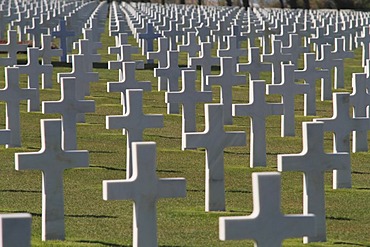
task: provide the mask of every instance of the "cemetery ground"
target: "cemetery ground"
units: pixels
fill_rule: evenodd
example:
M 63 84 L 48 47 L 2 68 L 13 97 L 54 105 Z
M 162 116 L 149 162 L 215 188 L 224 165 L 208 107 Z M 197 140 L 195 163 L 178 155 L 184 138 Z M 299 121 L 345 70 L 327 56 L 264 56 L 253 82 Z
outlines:
M 122 130 L 106 130 L 104 118 L 108 115 L 121 115 L 120 93 L 106 93 L 107 82 L 118 81 L 118 71 L 106 69 L 107 61 L 115 60 L 115 56 L 107 55 L 107 46 L 114 46 L 114 38 L 104 34 L 102 38 L 103 48 L 99 51 L 102 55 L 102 62 L 95 65 L 94 71 L 99 73 L 99 82 L 91 84 L 91 95 L 85 98 L 96 101 L 96 113 L 86 114 L 86 123 L 79 123 L 77 129 L 79 150 L 89 150 L 91 167 L 64 171 L 66 241 L 41 241 L 41 171 L 15 171 L 14 166 L 14 152 L 34 152 L 40 150 L 40 119 L 60 118 L 59 114 L 43 114 L 39 112 L 27 113 L 27 101 L 21 102 L 22 148 L 9 148 L 1 147 L 0 211 L 4 213 L 27 212 L 32 213 L 32 246 L 132 246 L 132 201 L 103 201 L 102 196 L 102 180 L 125 179 L 126 147 L 126 136 L 122 135 Z M 153 69 L 136 70 L 136 76 L 139 81 L 152 81 L 153 91 L 144 93 L 144 113 L 164 114 L 164 128 L 145 130 L 144 141 L 153 141 L 157 143 L 157 176 L 161 178 L 170 177 L 184 177 L 187 181 L 187 198 L 171 199 L 161 199 L 157 204 L 158 246 L 253 246 L 253 241 L 220 241 L 218 237 L 218 218 L 222 216 L 238 216 L 249 215 L 253 209 L 251 178 L 252 172 L 277 171 L 277 154 L 301 153 L 302 147 L 302 122 L 318 118 L 332 116 L 332 101 L 317 101 L 317 116 L 303 117 L 303 96 L 296 97 L 296 137 L 280 137 L 280 116 L 269 116 L 267 123 L 267 158 L 268 166 L 264 168 L 249 168 L 249 127 L 250 121 L 248 117 L 234 117 L 234 124 L 226 126 L 225 130 L 234 130 L 247 131 L 247 146 L 227 148 L 225 154 L 226 212 L 204 212 L 204 193 L 205 160 L 204 149 L 181 151 L 181 114 L 166 115 L 166 105 L 164 101 L 164 92 L 157 92 L 157 78 L 153 77 Z M 370 152 L 351 153 L 353 189 L 332 190 L 332 173 L 326 173 L 325 185 L 328 241 L 324 243 L 312 243 L 305 246 L 370 246 Z M 282 211 L 286 214 L 301 214 L 303 210 L 302 173 L 296 172 L 282 172 Z M 57 73 L 70 72 L 71 68 L 65 64 L 54 62 L 53 88 L 40 90 L 41 100 L 60 100 L 60 86 L 57 82 Z M 362 72 L 360 50 L 356 50 L 354 59 L 345 59 L 345 89 L 340 91 L 351 92 L 352 72 Z M 244 85 L 233 87 L 233 103 L 248 103 L 248 82 Z M 197 131 L 204 131 L 204 107 L 200 103 L 197 108 Z M 283 246 L 303 246 L 301 238 L 285 240 Z M 332 133 L 326 133 L 325 139 L 326 152 L 332 152 Z M 0 108 L 3 112 L 0 117 L 1 128 L 5 128 L 5 107 L 2 101 Z M 217 87 L 213 87 L 215 103 L 219 101 L 219 91 Z M 0 68 L 0 84 L 4 88 L 4 70 Z M 267 96 L 269 101 L 278 102 L 279 96 Z M 186 66 L 185 54 L 181 54 L 180 64 Z M 21 77 L 21 86 L 26 88 L 26 77 Z M 21 55 L 18 62 L 25 61 L 26 57 Z M 139 54 L 136 59 L 144 59 Z M 318 85 L 317 94 L 321 93 Z M 213 73 L 218 73 L 216 68 Z

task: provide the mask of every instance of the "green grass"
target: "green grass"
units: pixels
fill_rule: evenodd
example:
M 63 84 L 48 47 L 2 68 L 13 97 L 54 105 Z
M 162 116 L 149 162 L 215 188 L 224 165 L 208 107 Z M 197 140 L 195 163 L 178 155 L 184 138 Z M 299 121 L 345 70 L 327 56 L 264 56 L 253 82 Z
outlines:
M 14 171 L 14 153 L 36 151 L 40 149 L 40 119 L 58 118 L 58 114 L 44 115 L 40 112 L 30 113 L 26 112 L 26 102 L 22 102 L 21 109 L 22 131 L 22 148 L 1 149 L 2 159 L 0 166 L 0 213 L 27 212 L 33 214 L 32 233 L 32 246 L 130 246 L 132 242 L 132 201 L 102 201 L 102 181 L 112 179 L 125 179 L 126 139 L 119 130 L 106 130 L 105 125 L 105 115 L 122 114 L 119 93 L 106 93 L 106 82 L 117 81 L 118 72 L 105 69 L 95 69 L 99 74 L 100 78 L 99 82 L 91 84 L 91 96 L 86 98 L 96 101 L 96 110 L 95 114 L 87 114 L 86 123 L 78 124 L 78 149 L 90 151 L 90 168 L 67 170 L 64 177 L 66 237 L 65 241 L 41 241 L 41 171 Z M 303 97 L 296 97 L 296 137 L 280 137 L 280 118 L 276 116 L 269 117 L 267 123 L 267 151 L 268 167 L 249 169 L 249 144 L 245 147 L 227 148 L 225 154 L 226 212 L 204 212 L 204 161 L 205 157 L 203 149 L 195 150 L 181 151 L 181 115 L 167 115 L 164 100 L 164 92 L 157 92 L 157 78 L 153 78 L 153 69 L 137 71 L 137 79 L 151 81 L 153 86 L 153 91 L 144 93 L 144 112 L 154 114 L 164 114 L 164 129 L 149 129 L 145 131 L 144 140 L 157 142 L 157 177 L 183 177 L 187 179 L 187 197 L 182 199 L 162 199 L 157 203 L 158 223 L 158 242 L 160 246 L 253 246 L 253 241 L 229 241 L 223 242 L 218 239 L 218 217 L 223 216 L 237 216 L 250 214 L 253 209 L 251 178 L 251 172 L 276 171 L 277 154 L 298 153 L 302 150 L 301 129 L 301 121 L 310 121 L 313 117 L 303 117 Z M 331 190 L 332 177 L 330 172 L 326 175 L 327 243 L 313 243 L 305 246 L 370 246 L 369 230 L 370 226 L 370 153 L 357 153 L 351 155 L 353 175 L 353 189 Z M 285 214 L 302 213 L 302 174 L 293 172 L 282 173 L 282 210 Z M 55 67 L 53 89 L 41 90 L 41 100 L 60 100 L 60 86 L 56 82 L 56 73 L 70 71 L 69 67 Z M 356 57 L 345 62 L 346 91 L 351 91 L 351 72 L 362 72 L 360 65 L 360 51 L 356 50 Z M 236 117 L 233 126 L 226 126 L 226 130 L 246 130 L 248 142 L 250 120 L 246 117 Z M 248 102 L 248 85 L 234 87 L 234 103 Z M 104 46 L 101 50 L 103 64 L 116 58 L 107 54 L 107 46 L 114 46 L 114 39 L 105 35 L 101 38 Z M 318 117 L 330 117 L 332 113 L 332 103 L 317 101 Z M 204 108 L 200 104 L 197 109 L 198 132 L 204 130 Z M 284 246 L 302 246 L 302 239 L 289 239 L 284 242 Z M 327 152 L 332 150 L 332 139 L 329 133 L 325 137 L 325 145 Z M 0 126 L 4 128 L 5 106 L 1 103 Z M 219 99 L 218 89 L 214 88 L 214 103 Z M 0 69 L 0 84 L 4 84 L 4 71 Z M 267 100 L 276 102 L 280 98 L 270 95 Z M 185 54 L 180 54 L 181 64 L 186 64 Z M 22 77 L 21 85 L 26 88 L 26 79 Z M 136 59 L 143 59 L 139 54 Z

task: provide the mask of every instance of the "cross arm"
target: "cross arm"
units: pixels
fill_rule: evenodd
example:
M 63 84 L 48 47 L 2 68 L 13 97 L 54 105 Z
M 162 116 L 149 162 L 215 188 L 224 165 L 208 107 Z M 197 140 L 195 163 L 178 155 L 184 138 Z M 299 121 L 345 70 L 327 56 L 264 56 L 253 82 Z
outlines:
M 168 198 L 181 197 L 185 197 L 186 195 L 186 182 L 185 178 L 163 178 L 159 180 L 158 185 L 158 189 L 161 198 Z
M 129 199 L 133 200 L 135 197 L 136 192 L 135 189 L 135 183 L 134 183 L 130 180 L 104 180 L 103 183 L 103 200 L 124 200 Z

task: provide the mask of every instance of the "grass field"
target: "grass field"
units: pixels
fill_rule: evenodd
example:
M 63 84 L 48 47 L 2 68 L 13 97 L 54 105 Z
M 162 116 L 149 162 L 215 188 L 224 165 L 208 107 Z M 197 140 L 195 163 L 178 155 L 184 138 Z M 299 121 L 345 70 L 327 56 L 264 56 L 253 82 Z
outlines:
M 1 148 L 2 161 L 0 165 L 0 213 L 28 212 L 33 215 L 32 232 L 32 246 L 132 246 L 132 201 L 102 201 L 102 180 L 125 179 L 126 139 L 121 130 L 106 130 L 104 118 L 108 115 L 122 115 L 122 107 L 120 103 L 120 93 L 106 93 L 106 86 L 108 81 L 117 81 L 119 72 L 101 68 L 94 68 L 100 78 L 99 82 L 91 83 L 91 96 L 86 98 L 96 102 L 96 113 L 87 115 L 86 123 L 78 124 L 78 149 L 90 151 L 90 168 L 66 170 L 64 175 L 66 241 L 41 241 L 41 171 L 14 171 L 14 153 L 36 151 L 40 150 L 40 119 L 60 118 L 58 114 L 27 113 L 25 100 L 21 105 L 22 135 L 22 148 Z M 251 172 L 276 171 L 277 154 L 299 153 L 302 149 L 301 130 L 301 123 L 319 117 L 330 117 L 332 113 L 332 101 L 317 102 L 318 116 L 303 117 L 303 96 L 296 97 L 296 137 L 280 137 L 280 118 L 276 116 L 267 118 L 267 148 L 268 166 L 264 168 L 249 168 L 249 144 L 243 147 L 225 149 L 226 212 L 204 212 L 204 170 L 205 158 L 204 149 L 181 151 L 181 115 L 167 115 L 164 100 L 164 92 L 157 92 L 157 78 L 153 78 L 153 69 L 137 70 L 137 79 L 151 81 L 153 88 L 152 92 L 144 92 L 144 112 L 154 114 L 164 114 L 164 129 L 149 129 L 145 131 L 144 140 L 157 142 L 157 177 L 183 177 L 187 179 L 187 197 L 182 199 L 163 199 L 157 203 L 158 227 L 158 246 L 254 246 L 252 241 L 231 241 L 223 242 L 218 239 L 218 217 L 223 216 L 234 216 L 249 215 L 252 211 Z M 326 175 L 327 243 L 313 243 L 305 246 L 370 246 L 370 153 L 357 153 L 351 154 L 353 183 L 353 189 L 331 190 L 332 178 L 331 172 Z M 302 213 L 302 174 L 294 172 L 282 173 L 282 210 L 285 214 Z M 345 61 L 345 87 L 342 91 L 351 92 L 351 80 L 353 72 L 362 72 L 360 50 L 355 50 L 355 59 Z M 60 100 L 60 87 L 56 79 L 57 73 L 70 71 L 69 67 L 58 64 L 54 69 L 53 88 L 41 90 L 41 100 Z M 103 47 L 101 50 L 103 66 L 116 57 L 107 54 L 107 46 L 114 46 L 114 39 L 106 34 L 102 38 Z M 234 87 L 234 103 L 248 103 L 248 84 Z M 235 117 L 233 126 L 225 126 L 226 130 L 246 130 L 249 143 L 249 119 L 245 117 Z M 197 127 L 199 132 L 204 129 L 204 107 L 199 105 L 197 111 Z M 325 145 L 327 152 L 332 152 L 332 136 L 328 132 L 325 136 Z M 284 241 L 284 246 L 302 246 L 302 239 L 291 239 Z M 5 107 L 2 102 L 1 125 L 5 128 Z M 214 103 L 219 101 L 219 89 L 214 87 Z M 4 86 L 4 70 L 0 69 L 0 83 Z M 185 54 L 181 54 L 180 63 L 186 65 Z M 26 87 L 26 78 L 22 75 L 21 82 L 22 87 Z M 278 96 L 268 96 L 269 101 L 278 101 Z M 270 75 L 265 74 L 266 81 Z M 137 59 L 144 58 L 138 55 Z M 21 60 L 26 58 L 20 55 Z

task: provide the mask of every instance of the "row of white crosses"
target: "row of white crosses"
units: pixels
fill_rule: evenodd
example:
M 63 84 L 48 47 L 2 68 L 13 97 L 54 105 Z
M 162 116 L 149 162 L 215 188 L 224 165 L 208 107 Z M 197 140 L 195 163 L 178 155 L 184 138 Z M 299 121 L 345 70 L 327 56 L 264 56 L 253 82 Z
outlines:
M 307 222 L 302 221 L 302 228 L 293 229 L 290 236 L 306 236 L 303 242 L 326 241 L 324 194 L 323 182 L 324 183 L 323 173 L 327 170 L 334 170 L 334 188 L 345 188 L 351 186 L 351 182 L 349 152 L 349 136 L 352 131 L 364 131 L 368 130 L 369 124 L 369 119 L 352 119 L 348 114 L 349 106 L 348 102 L 349 94 L 334 94 L 334 116 L 330 119 L 318 119 L 313 123 L 304 123 L 303 127 L 304 141 L 304 149 L 301 156 L 306 157 L 301 161 L 294 161 L 302 166 L 294 168 L 294 162 L 287 163 L 288 168 L 284 168 L 284 157 L 290 158 L 291 155 L 283 155 L 279 156 L 279 170 L 301 170 L 305 171 L 305 214 L 311 213 L 312 215 L 307 215 Z M 187 109 L 196 102 L 189 102 L 191 98 L 198 99 L 197 94 L 191 94 L 188 96 L 186 102 L 182 97 L 188 93 L 189 88 L 194 92 L 194 83 L 189 87 L 189 80 L 195 81 L 194 72 L 184 70 L 182 75 L 183 81 L 183 86 L 181 92 L 175 92 L 167 91 L 166 96 L 166 103 L 183 103 L 183 148 L 188 148 L 205 147 L 207 152 L 206 171 L 206 211 L 225 209 L 224 201 L 223 168 L 223 164 L 215 162 L 215 160 L 221 161 L 224 159 L 220 156 L 225 146 L 216 147 L 217 139 L 222 139 L 221 143 L 227 146 L 228 140 L 211 134 L 213 129 L 218 129 L 218 133 L 223 133 L 223 124 L 216 127 L 215 120 L 224 110 L 222 106 L 210 105 L 206 105 L 206 130 L 202 133 L 187 133 L 186 129 L 187 127 L 186 119 L 191 119 L 191 123 L 194 122 L 192 117 L 186 117 L 191 114 Z M 284 121 L 290 124 L 283 125 L 282 132 L 282 136 L 290 135 L 294 135 L 294 122 L 288 122 L 288 120 L 294 119 L 294 95 L 299 93 L 307 95 L 305 110 L 306 115 L 315 115 L 315 106 L 308 103 L 308 95 L 311 91 L 311 101 L 315 86 L 316 78 L 322 78 L 323 89 L 322 94 L 322 99 L 331 98 L 331 81 L 327 82 L 330 75 L 329 70 L 322 65 L 323 69 L 319 70 L 322 74 L 315 74 L 308 70 L 316 70 L 317 66 L 313 65 L 315 54 L 305 54 L 305 68 L 301 71 L 294 71 L 295 65 L 284 65 L 282 68 L 282 78 L 267 87 L 267 92 L 272 93 L 280 93 L 283 98 L 283 104 L 266 104 L 267 108 L 260 106 L 258 110 L 254 110 L 256 115 L 256 119 L 260 119 L 261 113 L 261 109 L 266 109 L 267 114 L 277 114 L 282 115 Z M 231 232 L 229 237 L 227 233 L 227 225 L 220 225 L 220 239 L 241 239 L 247 237 L 253 239 L 262 246 L 271 246 L 281 242 L 285 237 L 285 233 L 277 234 L 272 234 L 272 242 L 263 243 L 267 231 L 270 236 L 268 230 L 263 231 L 263 236 L 257 237 L 258 233 L 252 233 L 248 236 L 240 232 L 243 226 L 248 226 L 241 223 L 243 225 L 236 225 Z M 324 128 L 318 126 L 325 126 L 325 130 L 333 131 L 336 134 L 335 139 L 335 148 L 333 154 L 325 154 L 323 150 L 323 136 Z M 343 43 L 344 39 L 335 39 L 335 50 L 331 52 L 328 45 L 323 45 L 321 64 L 329 63 L 322 58 L 333 56 L 341 52 L 344 47 Z M 263 99 L 265 92 L 265 82 L 251 81 L 250 91 L 256 89 L 257 85 L 261 85 L 261 96 L 259 97 L 250 92 L 250 105 L 254 103 L 255 99 Z M 271 216 L 278 221 L 284 222 L 281 217 L 280 208 L 279 199 L 274 203 L 266 203 L 266 205 L 277 205 L 276 216 Z M 295 84 L 293 73 L 302 76 L 300 77 L 310 83 L 304 84 Z M 311 162 L 313 157 L 315 157 L 317 168 L 304 168 L 306 160 Z M 336 76 L 335 88 L 343 87 L 343 79 Z M 252 131 L 253 134 L 261 132 L 260 125 L 264 126 L 264 121 L 260 124 L 252 124 L 257 130 Z M 234 112 L 247 115 L 249 113 L 242 113 L 243 104 L 238 107 L 235 105 Z M 342 128 L 341 124 L 330 124 L 337 121 L 343 122 L 343 120 L 347 122 L 354 122 Z M 255 224 L 255 219 L 260 216 L 253 215 L 257 217 L 246 217 L 245 220 Z M 160 38 L 160 48 L 166 45 L 166 38 Z M 211 83 L 202 83 L 202 90 L 205 97 L 207 92 L 203 88 Z M 333 64 L 337 71 L 342 71 L 341 64 Z M 262 205 L 255 202 L 256 207 L 255 211 L 260 212 Z M 230 143 L 238 143 L 236 136 L 230 139 Z M 341 162 L 332 162 L 332 158 L 325 157 L 336 157 Z M 333 57 L 333 62 L 343 62 L 337 58 Z M 304 76 L 304 74 L 312 74 L 319 77 Z M 263 174 L 254 176 L 255 181 L 259 178 Z M 317 179 L 318 175 L 311 174 L 319 174 L 319 178 L 312 183 L 313 177 Z M 257 223 L 261 228 L 256 227 L 261 230 L 265 227 Z M 277 225 L 272 225 L 273 229 L 279 228 Z M 316 215 L 315 224 L 312 216 Z M 266 156 L 265 150 L 262 155 L 256 156 Z M 229 67 L 228 71 L 236 71 Z M 261 161 L 261 165 L 265 165 L 265 161 Z M 258 190 L 255 191 L 257 201 Z M 225 220 L 232 222 L 234 218 Z M 174 52 L 166 52 L 169 59 L 169 54 Z M 341 147 L 342 142 L 348 143 Z M 244 145 L 241 140 L 238 145 Z M 278 51 L 282 47 L 276 46 Z M 267 208 L 263 211 L 272 211 Z M 229 59 L 227 64 L 232 64 Z M 320 185 L 317 189 L 316 182 Z M 187 38 L 191 40 L 191 34 Z M 348 56 L 354 56 L 350 52 Z M 337 133 L 343 133 L 342 137 Z M 220 223 L 225 222 L 221 218 Z M 293 90 L 295 85 L 297 91 Z M 280 71 L 280 64 L 277 69 Z M 284 76 L 285 73 L 291 76 Z M 279 44 L 277 40 L 274 44 Z M 171 60 L 167 59 L 167 64 Z M 179 66 L 175 62 L 175 67 Z M 171 67 L 169 64 L 166 69 Z M 206 77 L 207 79 L 215 76 Z M 201 96 L 202 92 L 197 93 Z M 227 61 L 227 58 L 221 60 Z M 251 137 L 251 139 L 260 139 Z M 263 131 L 260 135 L 264 135 Z M 211 149 L 212 145 L 215 149 Z M 313 231 L 316 227 L 317 231 Z
M 215 149 L 211 148 L 210 144 L 215 144 L 214 140 L 218 138 L 219 133 L 224 131 L 223 129 L 224 123 L 222 115 L 224 114 L 224 109 L 222 105 L 217 104 L 215 105 L 206 105 L 206 131 L 202 133 L 185 133 L 185 139 L 184 148 L 191 148 L 201 146 L 207 147 L 207 168 L 208 170 L 206 175 L 207 179 L 207 197 L 208 195 L 207 204 L 211 210 L 223 210 L 219 208 L 225 207 L 223 198 L 222 193 L 218 197 L 216 192 L 223 190 L 224 192 L 223 179 L 223 164 L 213 161 L 216 160 L 222 160 L 223 150 L 225 146 L 232 145 L 243 145 L 245 141 L 245 133 L 241 132 L 233 133 L 225 133 L 224 137 L 218 144 Z M 156 198 L 159 196 L 167 197 L 168 196 L 184 196 L 184 180 L 180 180 L 176 181 L 177 186 L 168 186 L 174 190 L 167 191 L 166 186 L 163 190 L 160 181 L 157 186 L 154 171 L 142 177 L 139 175 L 143 173 L 139 168 L 139 164 L 145 162 L 139 162 L 143 155 L 140 155 L 140 149 L 143 149 L 142 153 L 155 153 L 155 148 L 153 148 L 153 143 L 146 144 L 141 143 L 139 144 L 130 142 L 132 144 L 127 146 L 133 151 L 127 153 L 132 153 L 132 162 L 127 162 L 127 170 L 128 172 L 127 181 L 118 181 L 104 182 L 104 199 L 124 199 L 129 198 L 135 200 L 135 211 L 142 212 L 134 220 L 135 227 L 136 226 L 142 225 L 143 220 L 147 224 L 147 219 L 151 218 L 149 226 L 150 233 L 148 238 L 151 242 L 141 244 L 146 245 L 155 242 L 155 231 L 153 231 L 155 219 L 155 213 L 153 209 L 155 210 L 155 205 L 151 204 L 149 211 L 142 208 L 143 204 L 142 198 L 137 197 L 132 191 L 140 191 L 148 188 L 147 184 L 144 187 L 144 181 L 153 182 L 152 186 L 148 186 L 155 189 L 158 185 L 158 190 L 152 190 L 144 192 Z M 133 90 L 123 92 L 127 94 L 125 98 L 122 102 L 125 106 L 124 115 L 116 119 L 125 118 L 125 122 L 121 121 L 118 121 L 118 128 L 128 129 L 126 134 L 133 136 L 143 131 L 139 128 L 148 128 L 148 126 L 141 126 L 141 122 L 134 122 L 142 119 L 142 116 L 133 115 L 138 113 L 142 110 L 142 106 L 136 102 L 142 102 L 142 96 L 137 95 L 142 95 L 142 91 Z M 45 121 L 42 124 L 44 131 L 43 137 L 45 138 L 42 150 L 36 154 L 30 154 L 42 157 L 35 163 L 40 164 L 44 158 L 53 159 L 53 153 L 48 153 L 47 142 L 48 133 L 47 129 L 53 129 L 54 133 L 61 132 L 62 127 L 67 116 L 63 116 L 63 124 L 61 124 L 58 120 L 59 124 L 50 124 Z M 297 230 L 293 232 L 288 236 L 314 236 L 312 225 L 312 215 L 305 218 L 309 221 L 301 223 L 310 227 L 304 228 L 308 231 Z M 135 232 L 135 243 L 138 243 L 145 240 L 139 230 L 143 230 L 145 235 L 146 230 L 138 227 L 138 232 Z M 128 194 L 122 192 L 121 187 L 126 184 L 134 189 Z M 274 199 L 271 207 L 277 212 L 279 212 L 279 199 Z M 279 241 L 282 236 L 285 237 L 287 233 L 283 232 L 283 233 L 273 235 L 275 242 Z M 26 159 L 27 155 L 18 155 L 19 168 L 22 166 L 20 161 Z M 60 217 L 57 218 L 58 226 L 50 226 L 51 229 L 60 229 L 61 222 Z M 273 218 L 278 224 L 284 217 L 279 214 L 275 214 L 280 217 Z M 63 143 L 60 138 L 50 142 L 56 145 Z M 66 102 L 64 95 L 60 102 L 53 102 L 62 106 Z M 66 91 L 64 84 L 67 84 L 68 79 L 64 79 L 61 83 Z M 148 163 L 154 161 L 153 155 L 150 155 L 151 159 L 145 160 Z M 61 201 L 60 193 L 56 193 L 60 196 L 55 199 Z M 256 212 L 262 212 L 262 210 L 256 207 Z M 130 65 L 131 70 L 135 70 L 135 66 Z M 69 88 L 74 89 L 72 82 Z M 60 237 L 60 232 L 56 233 L 53 233 Z M 252 238 L 259 242 L 256 238 L 256 236 L 252 236 Z M 54 238 L 55 235 L 50 235 L 50 239 Z M 123 73 L 126 75 L 126 71 L 122 68 Z M 262 187 L 260 193 L 264 194 Z M 183 71 L 184 76 L 188 71 Z M 76 115 L 77 111 L 70 114 Z M 129 129 L 133 126 L 135 127 L 133 130 Z M 61 108 L 56 111 L 62 112 Z M 110 119 L 108 116 L 107 126 Z M 338 169 L 342 169 L 342 167 L 335 167 Z M 274 186 L 274 188 L 278 188 L 280 186 Z M 45 224 L 45 229 L 49 227 Z M 188 72 L 193 74 L 194 79 L 194 72 Z M 40 167 L 35 168 L 31 166 L 34 170 Z M 45 110 L 47 105 L 45 101 Z M 168 95 L 173 92 L 169 91 Z M 44 175 L 48 172 L 44 171 Z M 50 229 L 50 234 L 53 232 Z M 220 76 L 224 75 L 222 72 Z M 152 164 L 152 171 L 154 166 Z M 62 136 L 58 134 L 57 136 Z M 262 205 L 267 205 L 263 203 Z M 278 193 L 273 194 L 277 195 Z
M 59 74 L 61 89 L 61 99 L 57 101 L 46 101 L 42 103 L 42 113 L 58 113 L 62 115 L 61 120 L 41 120 L 41 151 L 34 153 L 16 153 L 15 158 L 15 165 L 17 170 L 39 170 L 43 171 L 42 224 L 42 240 L 61 240 L 65 239 L 64 212 L 63 171 L 68 168 L 81 167 L 88 167 L 88 151 L 75 151 L 77 147 L 76 138 L 77 140 L 76 126 L 78 114 L 95 111 L 94 102 L 77 98 L 77 91 L 82 91 L 83 96 L 88 93 L 85 87 L 76 87 L 77 78 L 83 77 L 88 70 L 92 73 L 92 62 L 96 62 L 91 56 L 98 47 L 93 40 L 80 40 L 79 45 L 80 55 L 74 55 L 81 58 L 88 56 L 86 60 L 91 64 L 72 58 L 75 68 L 79 73 L 69 75 L 78 77 L 67 77 Z M 1 100 L 6 101 L 6 130 L 1 130 L 1 143 L 10 147 L 15 146 L 20 146 L 20 116 L 19 104 L 21 100 L 29 99 L 29 110 L 39 110 L 38 84 L 39 75 L 43 75 L 43 88 L 51 88 L 52 65 L 50 64 L 52 56 L 60 56 L 59 49 L 51 50 L 51 35 L 42 35 L 43 44 L 41 48 L 28 48 L 27 52 L 28 63 L 24 65 L 16 65 L 16 52 L 17 46 L 12 46 L 16 36 L 15 31 L 9 30 L 7 51 L 9 55 L 7 61 L 12 60 L 15 67 L 5 67 L 5 87 L 2 91 Z M 1 215 L 2 234 L 1 244 L 5 246 L 30 246 L 30 226 L 31 218 L 29 214 Z M 19 88 L 19 74 L 28 74 L 28 88 Z M 86 39 L 92 30 L 87 29 L 83 31 Z M 14 231 L 23 235 L 14 239 Z M 39 64 L 38 58 L 42 55 L 43 64 Z

